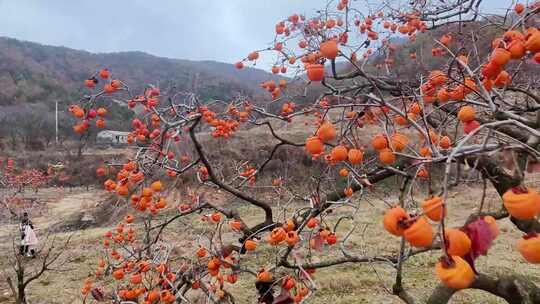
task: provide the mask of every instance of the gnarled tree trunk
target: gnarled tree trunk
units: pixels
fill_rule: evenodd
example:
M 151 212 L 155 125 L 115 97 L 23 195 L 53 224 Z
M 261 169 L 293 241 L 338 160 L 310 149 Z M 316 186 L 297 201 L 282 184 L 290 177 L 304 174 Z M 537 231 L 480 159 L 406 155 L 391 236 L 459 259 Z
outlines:
M 495 278 L 480 274 L 471 285 L 468 289 L 476 289 L 485 291 L 504 299 L 511 304 L 529 304 L 540 303 L 540 289 L 534 283 L 527 279 L 516 275 L 508 276 L 502 276 L 498 278 Z M 449 288 L 441 284 L 440 286 L 436 288 L 427 301 L 428 304 L 447 304 L 449 301 L 455 293 L 459 292 L 459 290 Z

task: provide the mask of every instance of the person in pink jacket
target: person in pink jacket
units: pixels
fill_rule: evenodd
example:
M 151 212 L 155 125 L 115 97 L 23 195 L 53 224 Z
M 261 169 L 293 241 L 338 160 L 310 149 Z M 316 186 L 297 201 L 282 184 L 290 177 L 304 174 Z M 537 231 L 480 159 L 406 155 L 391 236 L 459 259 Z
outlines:
M 38 240 L 35 233 L 33 224 L 30 220 L 27 212 L 24 212 L 21 221 L 19 228 L 20 230 L 21 236 L 20 255 L 35 258 L 35 249 L 38 244 Z

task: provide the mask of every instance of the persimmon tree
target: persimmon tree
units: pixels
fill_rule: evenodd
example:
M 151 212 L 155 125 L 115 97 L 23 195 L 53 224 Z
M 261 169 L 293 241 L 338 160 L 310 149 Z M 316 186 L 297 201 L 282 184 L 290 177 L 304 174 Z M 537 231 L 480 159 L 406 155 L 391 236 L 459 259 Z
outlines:
M 540 291 L 536 285 L 515 275 L 499 276 L 484 273 L 473 264 L 476 258 L 487 253 L 500 232 L 496 221 L 508 217 L 524 235 L 514 246 L 529 263 L 540 263 L 539 193 L 525 184 L 525 175 L 537 169 L 540 133 L 540 100 L 535 89 L 536 77 L 529 67 L 540 62 L 540 33 L 535 22 L 540 4 L 508 4 L 506 16 L 489 16 L 481 10 L 481 0 L 426 1 L 383 1 L 367 6 L 363 1 L 331 1 L 313 16 L 292 14 L 276 24 L 273 46 L 252 52 L 234 65 L 240 70 L 264 56 L 275 56 L 272 72 L 295 76 L 261 83 L 271 101 L 256 102 L 242 96 L 230 101 L 201 102 L 195 94 L 150 85 L 138 94 L 104 68 L 84 82 L 90 92 L 69 109 L 80 120 L 73 128 L 79 134 L 106 124 L 107 102 L 123 99 L 129 108 L 142 108 L 140 117 L 133 120 L 129 142 L 141 146 L 129 162 L 97 169 L 106 189 L 118 197 L 117 206 L 128 205 L 131 210 L 121 223 L 103 237 L 103 254 L 94 277 L 86 282 L 82 290 L 85 301 L 110 299 L 149 303 L 187 302 L 186 294 L 198 289 L 214 302 L 234 302 L 234 284 L 240 276 L 252 277 L 261 303 L 307 302 L 316 289 L 317 269 L 348 263 L 388 263 L 396 269 L 392 293 L 407 303 L 419 302 L 405 289 L 403 271 L 410 257 L 436 251 L 442 255 L 433 272 L 440 282 L 426 303 L 447 303 L 457 290 L 470 288 L 479 289 L 505 299 L 509 303 L 539 303 Z M 342 223 L 366 216 L 358 212 L 366 191 L 392 176 L 399 180 L 398 200 L 388 204 L 380 225 L 401 245 L 393 255 L 365 255 L 346 245 L 355 228 L 345 229 Z M 447 218 L 453 202 L 448 194 L 454 164 L 463 164 L 480 174 L 486 186 L 490 184 L 501 197 L 499 208 L 484 207 L 485 191 L 470 207 L 476 210 L 462 220 L 461 227 L 449 227 Z M 216 146 L 222 147 L 242 129 L 267 133 L 275 143 L 263 160 L 220 159 Z M 317 172 L 301 184 L 289 184 L 284 174 L 264 178 L 279 149 L 298 149 L 317 164 Z M 178 221 L 198 236 L 198 245 L 187 255 L 175 256 L 168 241 L 180 237 L 166 233 Z M 278 123 L 290 123 L 306 115 L 314 122 L 306 127 L 312 135 L 299 142 L 275 130 Z M 478 47 L 480 32 L 467 30 L 471 24 L 498 33 L 487 53 Z M 431 53 L 408 52 L 406 62 L 396 60 L 401 50 L 421 39 L 430 43 Z M 262 246 L 272 246 L 271 257 L 255 265 L 244 261 Z M 200 188 L 178 186 L 176 181 L 196 175 Z M 183 202 L 171 202 L 166 194 L 176 188 L 185 194 Z M 272 199 L 254 190 L 262 182 L 276 193 Z M 239 205 L 259 214 L 257 223 L 242 215 Z M 405 63 L 417 68 L 410 76 L 394 72 Z M 362 146 L 367 129 L 380 132 L 368 140 L 370 147 Z M 210 194 L 218 191 L 228 195 L 226 201 L 214 201 Z M 437 66 L 427 67 L 421 59 L 436 58 Z M 321 92 L 317 98 L 304 102 L 309 91 Z M 111 274 L 116 283 L 108 284 L 102 277 Z M 193 226 L 201 219 L 205 227 L 202 232 Z M 277 103 L 281 111 L 268 110 Z M 213 140 L 202 140 L 209 134 Z
M 37 257 L 32 259 L 20 254 L 20 237 L 18 234 L 18 227 L 15 227 L 16 232 L 12 236 L 12 246 L 2 253 L 2 256 L 8 261 L 9 267 L 5 267 L 1 272 L 2 281 L 6 282 L 11 292 L 13 301 L 18 304 L 25 304 L 30 302 L 28 298 L 28 292 L 30 285 L 40 278 L 46 273 L 66 271 L 70 269 L 66 267 L 72 262 L 65 253 L 71 239 L 71 235 L 65 240 L 60 240 L 55 236 L 47 235 L 43 241 L 41 246 L 37 249 Z
M 28 188 L 36 192 L 42 187 L 46 185 L 54 175 L 54 171 L 45 172 L 31 168 L 17 168 L 14 160 L 10 158 L 0 159 L 0 203 L 3 206 L 1 214 L 4 216 L 18 217 L 23 209 L 28 208 L 33 208 L 33 201 L 25 198 L 21 195 Z
M 31 215 L 42 211 L 43 206 L 33 198 L 28 198 L 25 194 L 25 189 L 29 188 L 36 192 L 42 187 L 46 186 L 55 173 L 52 169 L 45 172 L 36 169 L 20 168 L 12 158 L 0 159 L 0 202 L 2 206 L 2 212 L 0 212 L 0 220 L 7 223 L 14 223 L 10 229 L 8 242 L 3 248 L 1 256 L 7 263 L 1 273 L 1 280 L 7 284 L 15 303 L 22 304 L 28 303 L 27 291 L 30 284 L 39 279 L 44 273 L 64 270 L 69 261 L 64 255 L 65 250 L 69 243 L 71 236 L 60 242 L 56 236 L 50 237 L 50 233 L 43 237 L 41 243 L 36 249 L 36 257 L 31 259 L 22 255 L 20 228 L 18 223 L 25 211 Z

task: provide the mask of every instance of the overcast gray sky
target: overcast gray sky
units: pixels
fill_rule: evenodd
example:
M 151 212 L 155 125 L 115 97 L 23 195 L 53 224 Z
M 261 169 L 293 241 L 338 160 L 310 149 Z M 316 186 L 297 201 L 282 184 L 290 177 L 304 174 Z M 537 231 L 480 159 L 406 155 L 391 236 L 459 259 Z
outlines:
M 160 56 L 198 60 L 206 59 L 233 63 L 254 49 L 267 46 L 273 39 L 275 22 L 293 13 L 304 13 L 309 16 L 317 9 L 323 8 L 327 0 L 0 0 L 0 35 L 52 45 L 58 45 L 95 52 L 111 52 L 137 50 Z M 508 7 L 512 0 L 484 0 L 490 9 Z M 370 0 L 373 4 L 378 1 Z

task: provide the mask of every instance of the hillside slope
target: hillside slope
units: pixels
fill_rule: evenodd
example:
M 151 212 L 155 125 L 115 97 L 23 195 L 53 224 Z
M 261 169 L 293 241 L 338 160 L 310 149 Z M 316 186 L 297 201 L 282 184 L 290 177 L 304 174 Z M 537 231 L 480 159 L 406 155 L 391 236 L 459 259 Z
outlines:
M 111 70 L 116 77 L 126 82 L 129 86 L 137 91 L 145 84 L 175 85 L 179 89 L 196 90 L 203 99 L 217 98 L 226 99 L 238 94 L 252 95 L 257 92 L 259 83 L 273 76 L 262 70 L 247 68 L 241 71 L 236 70 L 232 64 L 221 63 L 213 61 L 191 61 L 158 57 L 141 52 L 101 53 L 97 54 L 61 47 L 48 46 L 4 37 L 0 37 L 0 106 L 19 105 L 26 103 L 51 103 L 57 99 L 61 101 L 79 96 L 83 88 L 82 81 L 98 69 L 105 67 Z

